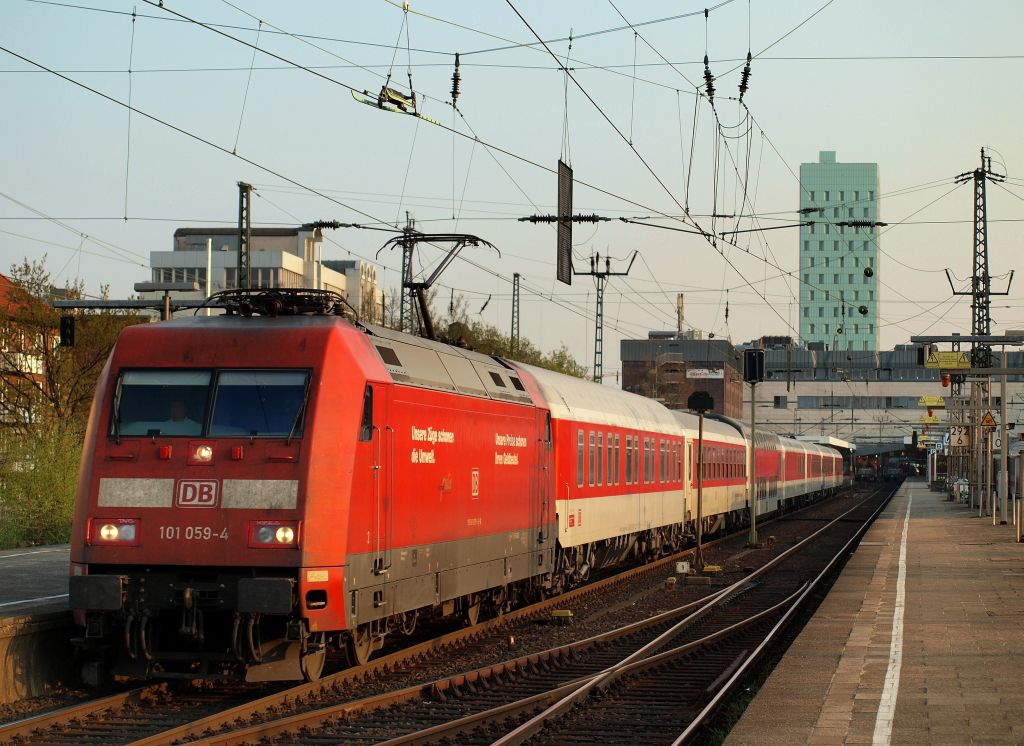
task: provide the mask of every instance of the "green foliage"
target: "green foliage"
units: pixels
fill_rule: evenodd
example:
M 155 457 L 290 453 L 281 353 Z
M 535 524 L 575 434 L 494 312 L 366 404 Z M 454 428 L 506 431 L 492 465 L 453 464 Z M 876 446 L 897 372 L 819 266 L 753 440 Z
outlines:
M 0 442 L 0 549 L 36 544 L 67 543 L 70 535 L 76 481 L 82 444 L 79 436 L 54 428 L 38 428 L 27 435 L 16 438 L 3 438 Z
M 27 544 L 58 543 L 68 541 L 82 442 L 96 383 L 122 327 L 145 320 L 136 315 L 116 312 L 76 312 L 75 347 L 59 347 L 59 314 L 52 306 L 53 299 L 81 299 L 84 290 L 80 284 L 56 290 L 44 261 L 26 261 L 12 267 L 10 278 L 15 287 L 0 304 L 0 548 Z

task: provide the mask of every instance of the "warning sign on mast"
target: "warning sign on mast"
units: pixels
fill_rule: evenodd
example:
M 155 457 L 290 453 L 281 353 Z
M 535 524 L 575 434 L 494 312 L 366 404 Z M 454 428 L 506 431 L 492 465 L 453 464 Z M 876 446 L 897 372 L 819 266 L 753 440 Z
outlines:
M 991 411 L 987 411 L 983 417 L 980 424 L 984 427 L 996 427 L 997 423 Z

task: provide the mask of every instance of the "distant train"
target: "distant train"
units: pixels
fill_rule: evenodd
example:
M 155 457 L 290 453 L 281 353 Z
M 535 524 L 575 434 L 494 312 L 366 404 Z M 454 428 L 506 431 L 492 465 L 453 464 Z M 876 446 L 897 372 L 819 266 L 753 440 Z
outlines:
M 682 547 L 696 531 L 698 418 L 645 398 L 556 373 L 343 318 L 342 298 L 323 291 L 230 291 L 214 298 L 228 313 L 129 327 L 122 332 L 96 389 L 83 456 L 72 537 L 70 597 L 84 635 L 77 639 L 89 679 L 107 670 L 132 677 L 242 677 L 256 681 L 318 678 L 328 649 L 345 650 L 353 663 L 365 662 L 390 634 L 411 633 L 421 618 L 453 616 L 473 624 L 479 616 L 584 582 L 592 570 L 634 557 L 650 559 Z M 770 513 L 837 489 L 844 478 L 838 450 L 757 431 L 755 487 L 758 513 Z M 706 535 L 747 521 L 746 488 L 750 430 L 735 421 L 707 419 L 704 426 L 703 529 Z

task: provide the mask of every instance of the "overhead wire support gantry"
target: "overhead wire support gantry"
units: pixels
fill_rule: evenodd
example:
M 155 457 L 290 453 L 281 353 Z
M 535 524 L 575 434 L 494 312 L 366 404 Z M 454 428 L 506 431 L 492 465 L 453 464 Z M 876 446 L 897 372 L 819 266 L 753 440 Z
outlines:
M 594 276 L 596 287 L 596 309 L 594 351 L 594 366 L 592 380 L 596 383 L 601 383 L 603 376 L 603 315 L 604 291 L 608 278 L 614 276 L 627 276 L 639 251 L 634 251 L 626 270 L 622 272 L 611 272 L 610 267 L 610 259 L 606 256 L 604 260 L 605 265 L 602 271 L 601 266 L 601 257 L 599 253 L 590 257 L 590 272 L 580 272 L 573 269 L 573 274 L 579 276 Z

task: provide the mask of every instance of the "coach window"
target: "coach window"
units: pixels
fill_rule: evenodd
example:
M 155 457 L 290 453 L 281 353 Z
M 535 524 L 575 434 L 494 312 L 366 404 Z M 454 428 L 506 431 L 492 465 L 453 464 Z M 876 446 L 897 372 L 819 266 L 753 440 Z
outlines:
M 584 483 L 584 440 L 585 436 L 583 430 L 578 430 L 578 446 L 577 469 L 577 486 L 582 487 Z
M 596 485 L 602 486 L 603 467 L 603 463 L 602 459 L 604 447 L 604 433 L 598 433 L 597 436 L 596 471 Z
M 594 431 L 590 431 L 589 436 L 589 450 L 588 473 L 588 484 L 592 487 L 595 483 L 595 435 Z
M 607 473 L 606 484 L 610 486 L 614 484 L 613 479 L 614 474 L 613 461 L 613 433 L 608 433 L 606 437 L 606 463 Z
M 626 441 L 626 448 L 625 452 L 626 466 L 626 470 L 625 481 L 627 485 L 633 483 L 633 468 L 632 456 L 633 452 L 632 441 L 632 437 L 627 434 Z
M 363 407 L 362 416 L 360 426 L 359 441 L 368 441 L 372 440 L 373 414 L 373 390 L 371 386 L 367 385 L 364 392 Z
M 641 479 L 640 464 L 641 457 L 640 450 L 640 440 L 638 436 L 633 436 L 633 454 L 634 462 L 633 467 L 634 483 L 639 483 Z
M 614 460 L 614 485 L 620 485 L 620 435 L 615 433 Z

